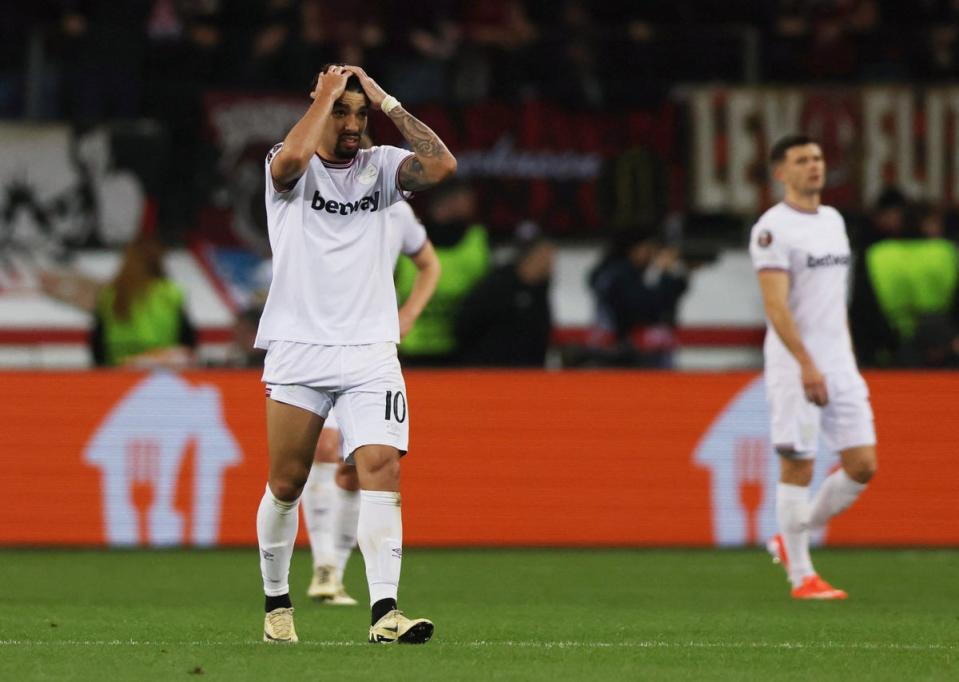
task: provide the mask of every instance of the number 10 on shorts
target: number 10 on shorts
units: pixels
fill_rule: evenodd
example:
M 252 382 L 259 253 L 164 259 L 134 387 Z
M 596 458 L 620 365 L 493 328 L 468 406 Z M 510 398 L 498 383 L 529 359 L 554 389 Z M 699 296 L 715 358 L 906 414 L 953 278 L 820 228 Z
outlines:
M 392 417 L 399 423 L 403 423 L 407 417 L 406 401 L 405 397 L 401 391 L 397 391 L 395 394 L 391 391 L 386 391 L 385 400 L 385 420 L 389 421 Z

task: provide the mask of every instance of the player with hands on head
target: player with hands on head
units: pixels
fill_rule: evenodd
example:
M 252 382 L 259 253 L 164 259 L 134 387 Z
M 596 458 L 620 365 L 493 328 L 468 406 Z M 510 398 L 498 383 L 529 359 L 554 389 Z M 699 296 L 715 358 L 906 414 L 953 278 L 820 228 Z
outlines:
M 774 559 L 786 569 L 795 599 L 845 599 L 847 594 L 824 581 L 814 570 L 809 551 L 810 532 L 824 527 L 829 519 L 848 508 L 861 494 L 877 469 L 876 440 L 868 389 L 855 361 L 847 318 L 847 284 L 851 253 L 844 220 L 837 210 L 820 202 L 827 174 L 821 146 L 805 135 L 792 135 L 779 140 L 770 151 L 775 179 L 784 186 L 785 199 L 765 212 L 752 229 L 749 249 L 759 280 L 768 326 L 764 348 L 764 369 L 770 415 L 772 443 L 780 456 L 780 482 L 777 487 L 776 512 L 780 532 L 767 543 Z M 828 447 L 839 452 L 841 467 L 828 476 L 810 503 L 809 491 L 820 430 Z
M 347 592 L 343 582 L 346 565 L 356 543 L 359 500 L 359 482 L 355 466 L 346 463 L 341 449 L 341 437 L 334 410 L 328 417 L 319 438 L 312 467 L 301 497 L 301 505 L 307 528 L 313 562 L 313 575 L 307 590 L 308 597 L 321 604 L 350 606 L 358 603 Z M 440 261 L 424 228 L 407 202 L 398 202 L 389 208 L 389 238 L 391 261 L 395 263 L 401 254 L 409 257 L 416 270 L 411 292 L 398 311 L 401 340 L 409 332 L 436 289 L 441 272 Z M 368 148 L 372 144 L 364 134 L 363 147 Z
M 408 619 L 396 606 L 402 554 L 400 458 L 408 449 L 409 417 L 405 384 L 397 356 L 399 325 L 388 235 L 389 207 L 416 191 L 430 188 L 455 173 L 456 160 L 432 130 L 405 110 L 359 67 L 332 64 L 321 71 L 311 92 L 312 103 L 281 144 L 275 145 L 266 158 L 266 211 L 273 258 L 273 276 L 254 346 L 267 350 L 262 378 L 267 388 L 268 483 L 256 517 L 265 599 L 264 640 L 296 642 L 289 588 L 289 567 L 298 525 L 298 501 L 309 474 L 319 435 L 335 404 L 346 461 L 355 464 L 360 487 L 357 533 L 366 568 L 371 604 L 370 642 L 424 643 L 431 638 L 434 626 L 427 618 Z M 381 109 L 399 129 L 413 152 L 387 145 L 360 149 L 370 111 Z

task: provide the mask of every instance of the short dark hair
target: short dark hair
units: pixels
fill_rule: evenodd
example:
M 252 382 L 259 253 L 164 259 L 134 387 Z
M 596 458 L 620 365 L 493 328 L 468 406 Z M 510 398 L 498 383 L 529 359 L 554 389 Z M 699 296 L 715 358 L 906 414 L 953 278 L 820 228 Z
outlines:
M 772 147 L 770 153 L 770 162 L 773 166 L 785 160 L 788 150 L 793 147 L 802 146 L 809 144 L 818 144 L 817 140 L 805 134 L 792 134 L 779 139 Z
M 358 77 L 354 75 L 350 75 L 346 84 L 345 91 L 353 92 L 363 94 L 366 98 L 366 94 Z M 314 92 L 317 86 L 320 73 L 325 73 L 331 66 L 345 66 L 345 64 L 337 63 L 328 63 L 323 65 L 318 73 L 312 79 L 309 91 L 310 93 Z

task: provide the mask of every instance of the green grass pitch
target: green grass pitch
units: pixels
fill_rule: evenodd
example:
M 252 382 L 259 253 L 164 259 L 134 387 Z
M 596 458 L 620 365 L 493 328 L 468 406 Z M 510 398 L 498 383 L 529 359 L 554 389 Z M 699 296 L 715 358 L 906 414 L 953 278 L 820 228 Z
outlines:
M 437 625 L 435 639 L 424 646 L 366 645 L 367 608 L 316 606 L 302 596 L 310 572 L 308 552 L 297 551 L 292 577 L 299 645 L 261 644 L 262 608 L 256 550 L 192 551 L 72 551 L 0 550 L 0 680 L 300 680 L 752 680 L 959 680 L 959 551 L 818 551 L 814 557 L 823 576 L 851 593 L 845 603 L 800 603 L 789 600 L 783 572 L 758 551 L 602 550 L 408 550 L 404 559 L 401 604 L 411 615 L 431 617 Z M 362 602 L 366 599 L 361 557 L 356 552 L 348 569 L 347 586 Z

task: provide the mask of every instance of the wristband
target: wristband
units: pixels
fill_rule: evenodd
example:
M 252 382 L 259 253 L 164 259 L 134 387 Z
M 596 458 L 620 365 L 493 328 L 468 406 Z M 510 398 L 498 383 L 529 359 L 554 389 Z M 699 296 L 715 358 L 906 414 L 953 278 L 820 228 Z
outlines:
M 395 97 L 391 95 L 387 95 L 382 101 L 380 106 L 382 111 L 388 115 L 392 110 L 401 105 L 401 103 Z

